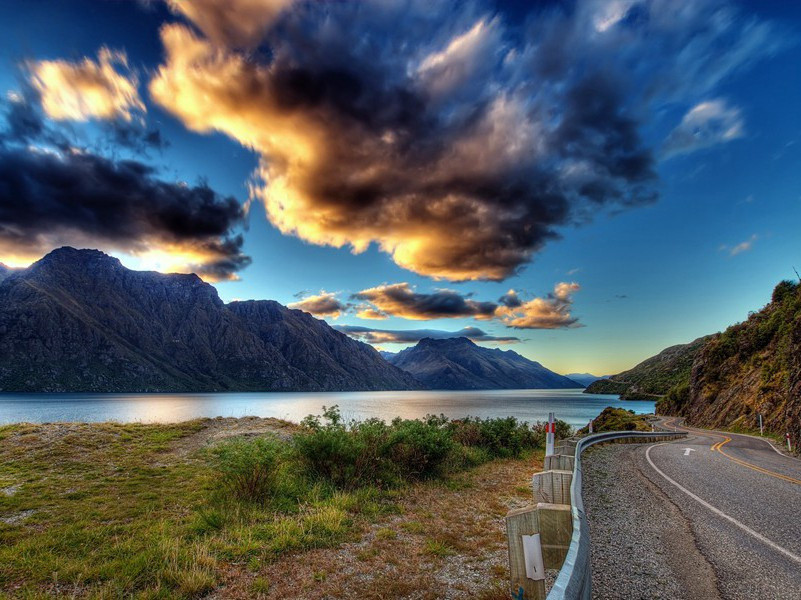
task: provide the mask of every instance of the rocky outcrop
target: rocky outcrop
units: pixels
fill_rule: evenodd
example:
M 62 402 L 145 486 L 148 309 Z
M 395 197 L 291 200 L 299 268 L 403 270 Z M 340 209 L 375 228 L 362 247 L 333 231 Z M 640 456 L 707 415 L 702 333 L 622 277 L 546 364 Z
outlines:
M 0 391 L 81 391 L 106 392 L 411 389 L 420 386 L 411 376 L 387 363 L 372 348 L 331 329 L 325 322 L 273 302 L 223 304 L 215 289 L 196 276 L 133 271 L 99 251 L 62 248 L 0 282 Z
M 774 290 L 771 302 L 761 310 L 750 315 L 748 319 L 711 338 L 696 356 L 688 381 L 674 388 L 657 406 L 659 413 L 683 416 L 692 425 L 758 430 L 758 414 L 762 414 L 765 428 L 780 435 L 789 432 L 797 447 L 801 440 L 799 429 L 801 422 L 801 286 L 792 282 L 782 282 Z
M 638 364 L 631 369 L 610 377 L 593 382 L 585 389 L 585 393 L 606 394 L 619 394 L 624 400 L 635 400 L 639 399 L 652 400 L 662 397 L 676 385 L 688 381 L 694 360 L 699 351 L 711 337 L 705 336 L 686 344 L 672 346 Z
M 532 361 L 511 350 L 506 351 L 481 347 L 465 337 L 442 339 L 423 339 L 415 346 L 402 351 L 391 359 L 393 364 L 410 373 L 427 387 L 434 389 L 451 389 L 455 390 L 482 389 L 574 388 L 584 387 L 579 384 L 544 367 L 540 363 Z

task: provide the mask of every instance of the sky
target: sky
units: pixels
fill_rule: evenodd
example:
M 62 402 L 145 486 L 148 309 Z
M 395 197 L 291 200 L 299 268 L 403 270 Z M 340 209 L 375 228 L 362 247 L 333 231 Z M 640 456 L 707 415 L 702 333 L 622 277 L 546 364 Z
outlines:
M 0 0 L 0 263 L 22 268 L 60 245 L 102 249 L 134 269 L 195 273 L 215 286 L 224 300 L 269 298 L 309 312 L 348 334 L 388 351 L 398 351 L 424 337 L 468 336 L 479 344 L 514 350 L 559 372 L 617 373 L 673 344 L 722 330 L 768 302 L 773 286 L 801 265 L 801 3 L 779 1 L 661 0 L 308 2 L 299 0 L 229 0 L 224 11 L 214 0 Z

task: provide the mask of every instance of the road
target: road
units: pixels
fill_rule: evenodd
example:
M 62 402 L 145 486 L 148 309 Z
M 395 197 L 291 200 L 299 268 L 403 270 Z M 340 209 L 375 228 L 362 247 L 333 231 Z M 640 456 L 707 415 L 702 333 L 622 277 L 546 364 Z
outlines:
M 661 548 L 655 553 L 666 555 L 663 559 L 687 598 L 718 597 L 728 599 L 801 599 L 801 461 L 778 452 L 765 440 L 748 436 L 687 428 L 670 419 L 663 423 L 672 430 L 674 424 L 690 433 L 686 439 L 660 444 L 628 446 L 619 457 L 630 459 L 631 474 L 621 470 L 620 477 L 629 477 L 632 487 L 638 486 L 636 479 L 642 479 L 643 501 L 652 503 L 654 516 L 666 522 L 664 530 L 676 533 L 672 544 L 664 540 L 673 533 L 660 533 L 655 542 Z M 701 562 L 706 563 L 706 578 L 714 577 L 714 590 L 692 592 L 700 576 L 687 577 L 687 571 Z M 684 563 L 670 554 L 684 554 Z M 617 596 L 632 597 L 630 593 Z

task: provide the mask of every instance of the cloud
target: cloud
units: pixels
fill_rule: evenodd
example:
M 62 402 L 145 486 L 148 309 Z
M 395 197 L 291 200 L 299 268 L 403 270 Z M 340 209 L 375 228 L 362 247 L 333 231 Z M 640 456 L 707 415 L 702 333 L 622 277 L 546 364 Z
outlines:
M 735 256 L 741 253 L 748 251 L 752 249 L 754 243 L 758 240 L 759 236 L 757 234 L 753 234 L 748 239 L 737 244 L 733 246 L 723 245 L 719 246 L 721 251 L 727 251 L 730 256 Z
M 413 320 L 425 320 L 443 318 L 470 318 L 499 321 L 509 327 L 521 329 L 548 329 L 578 327 L 578 319 L 571 315 L 572 295 L 580 289 L 579 284 L 562 282 L 555 285 L 553 292 L 544 297 L 536 297 L 526 301 L 512 288 L 496 302 L 478 301 L 452 290 L 442 289 L 429 293 L 418 293 L 406 282 L 394 284 L 387 284 L 364 290 L 353 295 L 352 299 L 364 303 L 357 306 L 357 317 L 368 319 L 384 319 L 390 316 Z
M 367 307 L 361 307 L 361 314 L 370 318 L 381 318 L 380 315 L 398 317 L 415 320 L 425 320 L 441 318 L 460 318 L 469 317 L 483 319 L 491 318 L 498 306 L 491 302 L 478 302 L 453 290 L 441 289 L 431 293 L 418 293 L 406 282 L 394 284 L 387 284 L 363 290 L 353 295 L 352 299 L 368 303 Z
M 476 327 L 468 327 L 452 332 L 434 329 L 388 330 L 357 326 L 341 325 L 333 328 L 356 339 L 372 344 L 396 343 L 403 344 L 416 343 L 425 338 L 446 339 L 460 337 L 466 337 L 477 342 L 517 343 L 521 341 L 519 337 L 507 336 L 493 336 Z
M 103 46 L 98 53 L 98 61 L 86 58 L 79 62 L 60 60 L 31 61 L 27 65 L 30 75 L 30 83 L 40 95 L 43 109 L 49 118 L 61 120 L 86 121 L 90 119 L 119 119 L 131 121 L 135 112 L 145 112 L 146 108 L 138 93 L 138 78 L 128 70 L 127 55 L 123 52 L 114 52 Z
M 243 206 L 232 197 L 223 197 L 205 185 L 193 186 L 159 180 L 152 168 L 133 160 L 114 161 L 76 149 L 63 150 L 32 146 L 18 148 L 0 144 L 0 259 L 17 264 L 34 261 L 52 249 L 64 245 L 88 247 L 126 253 L 138 259 L 140 266 L 185 272 L 195 272 L 207 280 L 231 279 L 251 261 L 242 252 L 243 239 L 233 231 L 243 225 L 246 214 Z
M 348 305 L 341 302 L 337 297 L 336 293 L 322 291 L 318 294 L 307 296 L 296 302 L 288 304 L 289 308 L 301 310 L 312 314 L 317 317 L 326 317 L 337 318 L 350 307 Z
M 570 328 L 579 326 L 578 319 L 572 316 L 571 309 L 573 300 L 572 295 L 580 289 L 579 284 L 562 282 L 556 285 L 553 292 L 542 298 L 538 297 L 515 306 L 501 305 L 496 312 L 496 318 L 506 326 L 519 329 L 547 329 Z
M 501 280 L 514 274 L 567 225 L 587 222 L 599 211 L 637 206 L 656 200 L 655 154 L 639 133 L 653 127 L 666 103 L 688 106 L 700 94 L 713 95 L 720 83 L 781 46 L 770 24 L 744 18 L 725 1 L 701 0 L 676 11 L 673 1 L 615 2 L 588 0 L 542 8 L 523 24 L 509 24 L 492 6 L 478 2 L 434 2 L 295 3 L 262 13 L 267 21 L 242 30 L 239 25 L 249 22 L 238 4 L 230 19 L 210 1 L 179 4 L 205 36 L 182 24 L 167 24 L 160 30 L 166 57 L 148 85 L 152 98 L 195 132 L 222 132 L 259 153 L 262 159 L 251 189 L 278 230 L 315 244 L 364 250 L 374 243 L 402 267 L 433 278 L 453 280 Z
M 670 133 L 663 146 L 663 152 L 665 156 L 672 156 L 689 153 L 705 148 L 737 139 L 744 135 L 744 120 L 739 109 L 735 107 L 731 107 L 723 100 L 714 100 L 700 103 L 689 110 L 684 116 L 680 124 Z
M 293 0 L 228 0 L 224 3 L 217 0 L 166 0 L 172 12 L 182 14 L 196 25 L 210 39 L 219 44 L 247 48 L 258 44 L 283 10 L 292 4 Z

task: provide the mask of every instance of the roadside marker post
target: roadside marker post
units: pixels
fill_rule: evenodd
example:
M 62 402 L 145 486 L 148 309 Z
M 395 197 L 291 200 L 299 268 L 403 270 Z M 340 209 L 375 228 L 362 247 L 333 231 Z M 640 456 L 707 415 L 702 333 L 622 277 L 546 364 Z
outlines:
M 589 422 L 588 427 L 589 434 L 593 434 L 593 424 L 594 420 L 591 419 Z
M 759 422 L 760 434 L 762 437 L 763 433 L 763 420 L 761 412 L 759 415 Z
M 790 433 L 788 431 L 786 434 L 786 439 L 788 450 L 788 451 L 792 452 L 791 439 Z
M 550 411 L 546 428 L 546 456 L 550 456 L 554 454 L 555 430 L 555 422 L 554 413 Z

